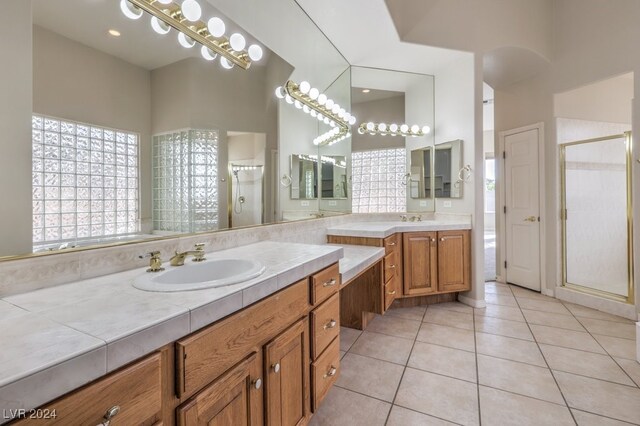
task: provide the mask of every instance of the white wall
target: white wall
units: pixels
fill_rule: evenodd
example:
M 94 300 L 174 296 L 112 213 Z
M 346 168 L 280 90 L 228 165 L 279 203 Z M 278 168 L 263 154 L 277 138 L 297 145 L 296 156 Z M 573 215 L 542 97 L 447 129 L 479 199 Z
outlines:
M 0 153 L 0 195 L 3 201 L 0 205 L 0 215 L 3 224 L 0 235 L 0 256 L 30 253 L 32 249 L 31 153 L 32 79 L 32 53 L 31 0 L 4 0 L 2 4 L 2 13 L 0 13 L 0 39 L 4 41 L 0 45 L 0 55 L 3 64 L 0 69 Z

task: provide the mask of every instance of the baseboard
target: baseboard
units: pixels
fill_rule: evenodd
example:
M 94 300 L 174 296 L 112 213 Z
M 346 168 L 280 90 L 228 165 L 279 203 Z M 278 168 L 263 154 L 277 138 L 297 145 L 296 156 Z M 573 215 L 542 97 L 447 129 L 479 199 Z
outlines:
M 633 321 L 638 321 L 638 316 L 634 305 L 607 299 L 573 290 L 565 287 L 556 287 L 555 292 L 556 298 L 561 300 L 590 308 L 629 319 Z
M 485 308 L 486 304 L 485 300 L 481 300 L 475 299 L 465 296 L 459 294 L 458 297 L 458 301 L 464 304 L 478 309 Z
M 639 363 L 640 361 L 640 322 L 637 322 L 636 325 L 636 358 Z

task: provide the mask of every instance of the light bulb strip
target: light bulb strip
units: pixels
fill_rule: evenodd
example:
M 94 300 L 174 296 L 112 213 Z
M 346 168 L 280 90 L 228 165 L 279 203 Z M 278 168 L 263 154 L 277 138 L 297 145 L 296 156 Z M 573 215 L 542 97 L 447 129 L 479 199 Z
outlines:
M 425 136 L 430 133 L 430 129 L 426 133 L 421 127 L 416 133 L 409 127 L 406 131 L 402 131 L 401 128 L 404 125 L 398 125 L 397 131 L 391 131 L 388 124 L 383 131 L 379 128 L 381 123 L 370 123 L 364 122 L 359 125 L 358 129 L 358 133 L 362 135 L 366 134 L 374 136 L 376 135 L 383 136 L 391 136 L 414 137 L 420 137 Z M 367 127 L 368 124 L 373 124 L 373 130 L 369 130 Z
M 132 4 L 153 16 L 157 17 L 158 19 L 216 53 L 224 57 L 229 61 L 245 70 L 249 69 L 251 62 L 246 51 L 236 52 L 231 49 L 229 40 L 225 37 L 216 38 L 210 34 L 207 28 L 207 24 L 201 21 L 191 22 L 182 17 L 181 7 L 173 3 L 167 4 L 163 4 L 155 0 L 127 0 Z

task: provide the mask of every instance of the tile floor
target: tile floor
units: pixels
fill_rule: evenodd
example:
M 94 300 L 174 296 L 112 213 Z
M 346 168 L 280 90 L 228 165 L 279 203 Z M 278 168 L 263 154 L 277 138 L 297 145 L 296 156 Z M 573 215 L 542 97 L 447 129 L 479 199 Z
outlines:
M 376 318 L 364 332 L 343 327 L 341 337 L 342 363 L 341 376 L 312 420 L 311 425 L 354 426 L 391 425 L 395 426 L 468 424 L 497 425 L 617 425 L 640 424 L 640 365 L 635 359 L 635 330 L 631 321 L 587 308 L 562 302 L 518 287 L 494 283 L 486 283 L 487 309 L 477 309 L 458 303 L 448 303 L 423 307 L 396 309 Z

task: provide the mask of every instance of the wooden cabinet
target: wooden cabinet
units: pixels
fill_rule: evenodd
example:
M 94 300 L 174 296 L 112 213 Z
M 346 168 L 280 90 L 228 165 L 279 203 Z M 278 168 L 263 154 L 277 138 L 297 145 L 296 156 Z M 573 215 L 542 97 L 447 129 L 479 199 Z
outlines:
M 294 426 L 304 424 L 308 421 L 310 413 L 310 396 L 308 320 L 305 318 L 291 327 L 265 346 L 265 368 L 267 425 Z
M 438 291 L 437 282 L 437 232 L 412 232 L 403 234 L 403 250 L 404 272 L 403 294 L 407 296 L 413 296 L 434 294 Z
M 402 247 L 403 241 L 402 234 L 395 234 L 388 237 L 383 240 L 383 245 L 385 249 L 385 255 L 383 263 L 385 276 L 384 281 L 384 312 L 388 309 L 395 299 L 401 295 L 402 291 L 403 274 L 402 253 Z
M 339 338 L 336 338 L 317 360 L 313 361 L 311 368 L 311 372 L 313 391 L 313 411 L 316 411 L 339 376 L 340 370 L 340 345 Z
M 233 425 L 254 426 L 263 425 L 263 389 L 261 375 L 261 364 L 259 354 L 254 353 L 228 371 L 180 407 L 177 411 L 177 423 L 181 426 L 211 425 L 222 426 Z
M 320 306 L 312 311 L 310 316 L 311 322 L 311 358 L 316 359 L 326 349 L 333 340 L 339 336 L 340 330 L 340 294 L 336 293 L 329 299 Z
M 339 291 L 341 283 L 341 278 L 338 264 L 335 264 L 311 276 L 311 303 L 314 305 L 318 305 L 332 295 Z
M 468 231 L 442 231 L 438 233 L 438 290 L 441 292 L 453 292 L 470 290 L 471 286 L 470 271 L 470 237 Z

